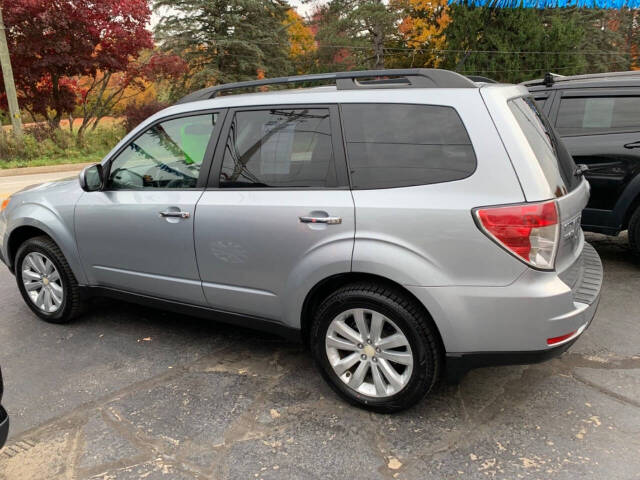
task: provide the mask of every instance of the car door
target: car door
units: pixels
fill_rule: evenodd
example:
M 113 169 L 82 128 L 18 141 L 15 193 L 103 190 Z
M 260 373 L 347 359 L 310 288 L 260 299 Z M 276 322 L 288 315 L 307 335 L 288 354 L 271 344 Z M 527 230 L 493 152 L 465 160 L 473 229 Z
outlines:
M 217 137 L 223 117 L 224 111 L 207 111 L 165 118 L 154 123 L 123 146 L 105 165 L 105 185 L 101 191 L 84 193 L 76 206 L 75 225 L 78 248 L 90 284 L 198 305 L 206 305 L 198 272 L 193 241 L 194 218 L 196 205 L 204 190 Z
M 293 106 L 271 106 L 230 110 L 217 148 L 209 186 L 198 203 L 196 215 L 195 246 L 205 297 L 210 306 L 216 309 L 287 321 L 287 313 L 297 294 L 321 278 L 350 270 L 354 231 L 354 204 L 348 184 L 344 152 L 341 140 L 337 107 L 330 105 L 297 105 Z
M 588 225 L 591 217 L 595 214 L 594 210 L 611 211 L 626 186 L 640 171 L 640 87 L 613 88 L 567 89 L 563 91 L 557 106 L 555 126 L 577 164 L 585 164 L 590 168 L 585 174 L 592 187 L 590 200 L 585 214 L 584 223 Z

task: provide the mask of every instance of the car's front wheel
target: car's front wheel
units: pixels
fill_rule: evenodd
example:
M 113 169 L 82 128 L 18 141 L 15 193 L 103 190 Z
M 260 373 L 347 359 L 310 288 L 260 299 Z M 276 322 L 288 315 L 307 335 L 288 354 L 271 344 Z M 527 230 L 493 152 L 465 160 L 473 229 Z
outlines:
M 369 283 L 359 283 L 340 288 L 321 303 L 316 313 L 310 336 L 311 346 L 316 364 L 333 389 L 353 404 L 379 412 L 392 412 L 406 409 L 421 400 L 431 389 L 438 377 L 442 363 L 441 347 L 432 321 L 415 300 L 398 290 Z
M 48 237 L 43 236 L 32 238 L 26 241 L 20 246 L 16 255 L 15 264 L 16 279 L 20 291 L 25 301 L 31 310 L 43 320 L 54 323 L 64 323 L 70 321 L 82 311 L 82 304 L 80 291 L 76 280 L 64 256 L 57 245 Z

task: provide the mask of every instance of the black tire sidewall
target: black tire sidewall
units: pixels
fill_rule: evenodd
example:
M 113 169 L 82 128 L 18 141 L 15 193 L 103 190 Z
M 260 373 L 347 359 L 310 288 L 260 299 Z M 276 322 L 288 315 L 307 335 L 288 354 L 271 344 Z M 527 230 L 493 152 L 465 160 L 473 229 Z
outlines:
M 628 227 L 629 245 L 632 251 L 636 258 L 640 259 L 640 207 L 637 207 L 634 213 L 632 215 Z
M 318 310 L 311 333 L 311 347 L 315 363 L 332 388 L 351 403 L 357 406 L 384 413 L 390 413 L 408 408 L 424 397 L 435 381 L 435 357 L 438 353 L 433 348 L 415 323 L 421 320 L 414 318 L 412 314 L 400 305 L 385 296 L 367 291 L 345 293 L 337 292 L 322 303 Z M 402 390 L 392 396 L 381 399 L 360 394 L 346 385 L 336 374 L 330 364 L 326 352 L 325 344 L 326 332 L 333 319 L 341 313 L 354 308 L 364 308 L 374 310 L 384 315 L 396 324 L 409 341 L 414 361 L 413 371 L 410 380 Z
M 15 274 L 18 287 L 23 298 L 28 307 L 40 318 L 48 322 L 55 323 L 66 323 L 71 306 L 69 300 L 69 296 L 72 286 L 65 269 L 58 257 L 57 253 L 36 239 L 32 239 L 25 242 L 19 249 L 16 255 L 15 262 Z M 53 262 L 60 276 L 63 289 L 63 295 L 62 306 L 55 312 L 51 313 L 47 313 L 39 309 L 32 301 L 28 295 L 24 286 L 22 278 L 22 268 L 24 259 L 28 254 L 34 252 L 39 253 L 44 255 Z

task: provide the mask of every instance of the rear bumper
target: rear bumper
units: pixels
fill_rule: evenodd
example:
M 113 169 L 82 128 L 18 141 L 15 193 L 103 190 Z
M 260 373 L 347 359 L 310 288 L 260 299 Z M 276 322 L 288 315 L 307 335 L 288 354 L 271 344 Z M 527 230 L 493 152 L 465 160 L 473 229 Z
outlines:
M 603 275 L 602 266 L 598 253 L 586 242 L 582 254 L 572 267 L 561 274 L 530 269 L 510 285 L 502 287 L 483 287 L 473 286 L 451 287 L 407 287 L 423 303 L 432 316 L 441 334 L 447 356 L 447 363 L 453 372 L 465 372 L 472 368 L 494 365 L 533 363 L 545 360 L 563 352 L 584 332 L 594 317 L 598 305 Z M 547 340 L 565 336 L 572 332 L 571 336 L 549 346 Z
M 447 354 L 446 361 L 445 379 L 449 383 L 457 383 L 472 369 L 494 366 L 521 365 L 541 363 L 561 355 L 571 347 L 582 333 L 588 328 L 595 315 L 600 299 L 599 294 L 594 302 L 583 312 L 586 323 L 572 336 L 556 346 L 540 350 L 530 351 L 486 352 L 455 354 Z
M 5 409 L 0 405 L 0 447 L 1 449 L 4 445 L 8 436 L 9 426 L 9 418 L 7 413 Z

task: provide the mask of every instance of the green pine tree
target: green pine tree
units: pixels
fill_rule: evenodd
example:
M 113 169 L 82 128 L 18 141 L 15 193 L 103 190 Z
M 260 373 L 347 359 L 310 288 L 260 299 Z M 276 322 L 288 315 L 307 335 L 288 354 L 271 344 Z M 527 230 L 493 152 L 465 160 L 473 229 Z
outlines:
M 380 69 L 385 68 L 385 47 L 398 36 L 397 26 L 401 18 L 402 9 L 399 2 L 393 0 L 386 2 L 379 0 L 330 0 L 327 4 L 319 8 L 316 13 L 314 22 L 317 28 L 316 38 L 319 44 L 319 64 L 323 67 L 330 69 L 332 65 L 339 66 L 347 66 L 351 68 L 369 68 Z
M 284 0 L 154 0 L 155 8 L 167 7 L 155 30 L 155 35 L 163 50 L 179 55 L 189 64 L 190 72 L 187 81 L 172 94 L 176 97 L 188 91 L 216 84 L 255 79 L 263 74 L 268 77 L 290 74 L 289 47 L 286 27 L 286 12 L 289 7 Z
M 443 66 L 463 73 L 490 77 L 500 81 L 517 82 L 539 77 L 549 71 L 567 75 L 581 73 L 586 69 L 587 61 L 581 49 L 585 35 L 585 28 L 581 25 L 576 10 L 564 9 L 551 9 L 543 10 L 523 8 L 512 8 L 469 7 L 462 5 L 452 5 L 450 12 L 452 20 L 445 31 L 448 52 Z
M 588 73 L 614 71 L 625 71 L 631 69 L 633 61 L 632 54 L 632 45 L 638 45 L 638 27 L 637 18 L 634 19 L 635 13 L 626 8 L 621 9 L 581 9 L 577 11 L 579 21 L 585 30 L 585 36 L 581 47 L 586 53 L 588 68 Z

